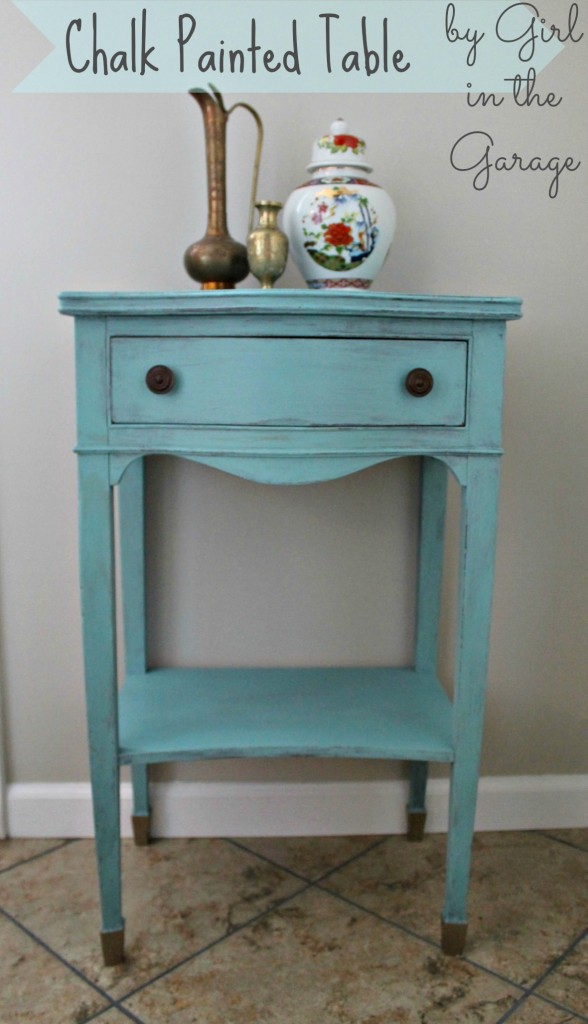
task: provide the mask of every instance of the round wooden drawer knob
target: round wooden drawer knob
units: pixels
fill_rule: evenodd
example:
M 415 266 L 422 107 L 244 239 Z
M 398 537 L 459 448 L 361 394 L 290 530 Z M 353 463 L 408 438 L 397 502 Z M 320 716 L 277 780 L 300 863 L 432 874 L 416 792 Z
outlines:
M 407 375 L 405 383 L 406 388 L 409 394 L 415 397 L 422 397 L 427 395 L 432 391 L 434 384 L 434 379 L 432 375 L 428 370 L 421 368 L 415 368 Z
M 157 365 L 150 368 L 146 375 L 146 383 L 149 390 L 156 394 L 163 394 L 171 391 L 175 383 L 175 378 L 172 370 L 168 367 L 164 365 Z

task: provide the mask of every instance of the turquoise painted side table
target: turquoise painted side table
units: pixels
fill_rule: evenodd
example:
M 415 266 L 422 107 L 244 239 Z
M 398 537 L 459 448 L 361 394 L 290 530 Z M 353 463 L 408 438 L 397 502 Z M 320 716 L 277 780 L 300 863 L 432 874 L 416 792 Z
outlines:
M 403 759 L 409 762 L 408 836 L 422 838 L 428 761 L 452 765 L 445 901 L 442 916 L 442 949 L 453 954 L 463 951 L 467 925 L 467 895 L 482 732 L 499 479 L 505 323 L 522 315 L 518 299 L 415 296 L 342 291 L 238 290 L 148 294 L 65 293 L 60 298 L 60 311 L 75 317 L 77 382 L 81 584 L 87 712 L 105 963 L 118 963 L 124 955 L 124 922 L 121 909 L 119 767 L 132 765 L 135 841 L 149 840 L 148 765 L 157 762 L 226 757 L 321 756 Z M 337 478 L 393 458 L 421 455 L 421 516 L 415 660 L 411 668 L 249 669 L 149 669 L 146 659 L 143 521 L 143 457 L 154 453 L 185 457 L 263 484 L 301 484 Z M 453 700 L 449 700 L 436 675 L 446 484 L 448 471 L 459 481 L 461 497 L 460 562 Z M 113 491 L 118 488 L 126 667 L 122 686 L 117 679 L 115 648 L 115 581 Z

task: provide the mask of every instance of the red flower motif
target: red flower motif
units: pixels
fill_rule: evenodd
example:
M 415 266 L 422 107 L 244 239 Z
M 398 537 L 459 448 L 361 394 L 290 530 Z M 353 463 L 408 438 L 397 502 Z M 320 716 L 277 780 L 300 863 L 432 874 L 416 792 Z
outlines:
M 325 242 L 335 247 L 342 246 L 346 246 L 352 243 L 353 239 L 353 235 L 350 227 L 340 222 L 330 225 L 326 230 L 324 236 Z
M 333 141 L 335 146 L 344 146 L 348 148 L 355 149 L 360 144 L 360 140 L 356 137 L 346 134 L 342 134 L 334 136 Z

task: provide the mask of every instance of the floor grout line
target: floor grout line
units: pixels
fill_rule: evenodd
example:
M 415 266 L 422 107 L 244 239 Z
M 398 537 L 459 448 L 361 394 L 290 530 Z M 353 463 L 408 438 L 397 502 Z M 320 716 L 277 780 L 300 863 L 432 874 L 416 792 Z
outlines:
M 281 899 L 271 906 L 260 912 L 241 924 L 232 927 L 230 931 L 215 939 L 162 971 L 157 975 L 133 989 L 120 998 L 123 1003 L 145 989 L 194 960 L 206 953 L 223 942 L 231 939 L 237 934 L 253 925 L 263 918 L 271 914 L 312 887 L 311 884 L 306 884 L 293 893 Z
M 338 892 L 323 885 L 323 881 L 344 867 L 360 859 L 374 849 L 387 841 L 389 837 L 385 836 L 371 844 L 367 849 L 356 854 L 327 871 L 313 880 L 308 879 L 296 873 L 264 855 L 252 850 L 233 840 L 227 840 L 238 847 L 256 855 L 273 866 L 287 870 L 299 878 L 305 878 L 307 886 L 287 899 L 293 898 L 311 889 L 315 889 L 344 903 L 388 925 L 417 940 L 425 943 L 440 951 L 440 943 L 422 934 L 411 929 L 399 922 L 384 916 L 364 905 L 354 901 Z M 472 961 L 468 961 L 474 966 L 492 974 L 499 979 L 522 989 L 519 984 L 496 973 Z
M 536 994 L 537 988 L 547 980 L 557 969 L 575 950 L 584 940 L 588 939 L 588 927 L 581 932 L 559 956 L 555 958 L 549 966 L 543 973 L 534 983 L 529 990 L 531 994 Z M 588 1020 L 586 1017 L 580 1019 Z M 553 1001 L 548 999 L 547 1001 Z
M 313 880 L 307 879 L 309 888 L 315 888 L 324 893 L 337 898 L 356 909 L 364 912 L 417 940 L 428 944 L 440 952 L 440 943 L 431 938 L 404 925 L 395 919 L 387 917 L 323 885 L 324 881 L 348 865 L 359 860 L 373 850 L 389 840 L 390 836 L 383 836 L 377 840 L 364 850 L 356 854 L 327 871 L 322 875 Z M 523 1002 L 531 994 L 535 986 L 541 983 L 543 976 L 530 988 L 511 978 L 495 970 L 484 965 L 472 958 L 465 955 L 461 958 L 475 968 L 499 980 L 516 988 L 523 993 Z M 253 850 L 240 841 L 227 840 L 236 846 L 254 854 L 274 866 L 288 871 L 297 877 L 305 878 L 299 874 L 268 857 Z
M 75 975 L 90 988 L 107 1001 L 108 1005 L 102 1008 L 95 1014 L 85 1020 L 82 1024 L 89 1024 L 114 1009 L 123 1012 L 126 1017 L 138 1024 L 145 1024 L 142 1020 L 134 1015 L 132 1011 L 123 1006 L 122 1000 L 127 996 L 117 998 L 110 995 L 107 991 L 87 976 L 78 968 L 66 959 L 31 930 L 3 908 L 0 906 L 0 915 L 2 916 L 50 955 Z
M 533 999 L 538 1000 L 569 1015 L 561 1021 L 560 1024 L 574 1024 L 575 1021 L 584 1022 L 588 1020 L 587 1018 L 566 1006 L 557 1002 L 529 992 L 516 1002 L 504 1015 L 500 1017 L 496 1024 L 504 1024 L 515 1017 L 518 1012 L 522 1008 Z
M 103 1009 L 108 1010 L 117 1005 L 111 996 L 95 982 L 90 979 L 78 968 L 67 960 L 30 929 L 2 907 L 0 907 L 0 914 L 7 920 L 39 946 L 74 974 L 81 980 L 101 996 L 107 1000 L 110 1005 Z
M 57 840 L 57 845 L 32 855 L 0 869 L 0 876 L 26 864 L 33 862 L 48 856 L 78 841 L 74 839 Z
M 373 842 L 364 850 L 360 851 L 346 859 L 334 867 L 313 879 L 296 871 L 269 857 L 249 847 L 241 840 L 229 839 L 225 839 L 225 841 L 255 856 L 277 868 L 286 872 L 301 880 L 305 881 L 310 885 L 316 884 L 333 873 L 340 870 L 350 864 L 366 855 L 379 846 L 384 844 L 389 837 L 385 836 Z
M 98 1017 L 112 1009 L 123 1009 L 123 1004 L 137 993 L 152 985 L 205 953 L 212 948 L 252 925 L 262 918 L 269 915 L 310 889 L 315 887 L 315 882 L 279 864 L 236 840 L 225 838 L 226 842 L 266 862 L 303 882 L 302 887 L 226 933 L 180 960 L 122 996 L 116 999 L 89 978 L 78 968 L 63 957 L 26 926 L 0 906 L 0 913 L 38 945 L 55 958 L 109 1002 L 109 1006 L 100 1011 Z M 316 882 L 358 859 L 386 841 L 388 837 L 384 836 L 373 842 L 370 846 L 342 862 L 319 877 Z M 67 840 L 58 846 L 28 859 L 32 861 L 70 844 L 77 840 Z M 124 1008 L 128 1016 L 132 1012 Z M 362 907 L 357 908 L 368 913 Z M 131 1017 L 141 1023 L 140 1019 Z
M 121 997 L 121 1003 L 123 1003 L 212 949 L 250 927 L 263 918 L 271 915 L 298 897 L 314 889 L 340 901 L 417 941 L 433 948 L 437 953 L 441 952 L 440 943 L 411 929 L 399 922 L 389 919 L 366 907 L 336 892 L 325 887 L 317 881 L 308 882 L 301 888 L 227 933 L 174 964 Z M 463 958 L 473 967 L 527 994 L 526 989 L 517 982 L 467 958 Z M 360 858 L 364 854 L 357 854 L 350 861 Z M 273 865 L 279 867 L 272 861 L 268 861 Z M 269 858 L 262 857 L 266 862 Z
M 360 905 L 353 902 L 322 886 L 319 882 L 344 866 L 359 859 L 371 850 L 384 843 L 389 837 L 385 836 L 377 840 L 366 849 L 341 862 L 338 866 L 328 871 L 312 882 L 307 878 L 248 847 L 239 841 L 231 839 L 223 840 L 304 882 L 303 886 L 295 891 L 241 924 L 232 928 L 230 931 L 190 954 L 128 992 L 117 1001 L 108 996 L 114 1008 L 120 1008 L 135 995 L 180 969 L 218 945 L 253 925 L 263 918 L 269 916 L 311 889 L 315 889 L 338 899 L 404 933 L 439 950 L 440 946 L 432 940 L 413 932 L 400 924 L 389 920 Z
M 560 1002 L 538 992 L 539 987 L 577 947 L 584 939 L 588 938 L 588 927 L 583 932 L 579 934 L 565 950 L 552 961 L 548 967 L 526 990 L 525 994 L 496 1024 L 502 1024 L 510 1019 L 519 1008 L 532 998 L 538 999 L 563 1011 L 572 1015 L 568 1020 L 588 1022 L 588 1017 Z
M 383 915 L 353 900 L 334 890 L 322 885 L 314 884 L 308 888 L 316 887 L 321 891 L 342 901 L 357 909 L 362 911 L 391 926 L 416 940 L 426 943 L 441 953 L 441 946 L 439 942 L 405 925 L 401 922 Z M 519 990 L 523 995 L 523 1000 L 534 993 L 536 988 L 559 962 L 577 945 L 588 932 L 588 928 L 551 966 L 532 986 L 527 986 L 518 981 L 487 966 L 466 954 L 458 958 L 473 967 L 494 978 Z M 559 1006 L 552 1000 L 538 996 L 547 1002 L 551 1002 Z M 588 1020 L 580 1015 L 579 1020 Z M 562 1005 L 561 1009 L 570 1010 Z
M 119 1003 L 114 1003 L 112 1006 L 105 1008 L 82 1023 L 85 1024 L 91 1024 L 115 1009 L 129 1020 L 133 1021 L 136 1024 L 146 1024 L 143 1020 L 124 1007 Z
M 526 993 L 518 999 L 498 1020 L 495 1024 L 504 1024 L 528 1001 L 529 997 L 528 993 Z
M 386 917 L 374 910 L 363 905 L 340 893 L 321 884 L 316 883 L 313 887 L 327 895 L 340 901 L 378 920 L 412 938 L 433 947 L 438 952 L 442 951 L 439 943 L 429 937 L 414 931 L 410 928 L 402 923 Z
M 588 1021 L 588 1017 L 564 1004 L 535 992 L 530 994 L 528 998 L 531 999 L 531 998 L 539 1000 L 560 1010 L 571 1015 L 569 1019 L 572 1021 L 579 1021 L 584 1022 Z
M 339 871 L 370 853 L 374 850 L 388 842 L 390 836 L 384 836 L 374 842 L 365 850 L 347 859 L 337 866 L 328 870 L 314 880 L 314 884 L 318 885 L 333 874 Z
M 243 841 L 230 838 L 225 838 L 223 841 L 232 846 L 257 858 L 274 867 L 278 868 L 299 880 L 311 884 L 311 881 L 304 875 L 290 868 L 285 866 L 263 854 L 250 848 Z
M 538 829 L 534 830 L 535 834 L 540 836 L 551 842 L 554 842 L 579 851 L 588 854 L 588 847 L 582 846 L 577 843 L 559 836 L 550 834 L 548 831 Z

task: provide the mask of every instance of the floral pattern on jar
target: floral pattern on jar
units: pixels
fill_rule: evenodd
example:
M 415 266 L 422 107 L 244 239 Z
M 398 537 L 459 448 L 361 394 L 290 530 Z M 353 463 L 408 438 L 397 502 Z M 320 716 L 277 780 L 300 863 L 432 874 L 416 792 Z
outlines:
M 332 184 L 319 190 L 315 195 L 302 220 L 302 227 L 305 250 L 319 266 L 336 273 L 344 273 L 361 265 L 374 250 L 378 238 L 377 215 L 367 197 L 343 185 Z
M 354 156 L 359 156 L 365 154 L 366 146 L 363 140 L 353 135 L 345 133 L 328 134 L 321 137 L 318 141 L 318 145 L 319 149 L 324 149 L 333 154 L 344 153 L 350 150 Z

